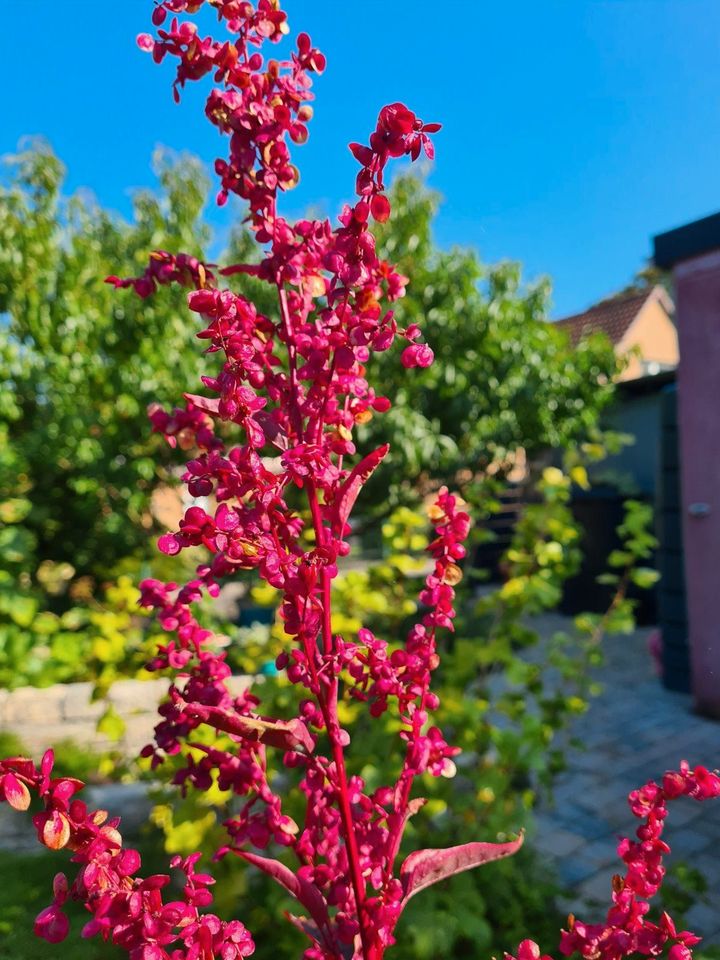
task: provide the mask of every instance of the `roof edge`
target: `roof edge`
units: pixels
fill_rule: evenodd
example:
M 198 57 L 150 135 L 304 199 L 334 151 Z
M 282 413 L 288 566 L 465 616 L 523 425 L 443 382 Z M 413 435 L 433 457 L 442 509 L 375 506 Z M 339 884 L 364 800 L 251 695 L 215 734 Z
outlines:
M 648 287 L 647 289 L 637 290 L 634 292 L 628 292 L 626 296 L 610 295 L 592 304 L 584 310 L 579 311 L 567 316 L 558 318 L 552 322 L 555 324 L 565 324 L 585 316 L 594 312 L 622 304 L 632 300 L 639 300 L 638 313 L 650 297 L 655 293 L 656 287 Z
M 719 212 L 655 236 L 653 240 L 654 248 L 653 258 L 656 265 L 663 269 L 670 269 L 680 262 L 720 248 L 720 212 Z
M 652 289 L 651 292 L 654 298 L 658 300 L 668 316 L 672 318 L 675 312 L 675 303 L 667 289 L 661 284 L 655 284 Z

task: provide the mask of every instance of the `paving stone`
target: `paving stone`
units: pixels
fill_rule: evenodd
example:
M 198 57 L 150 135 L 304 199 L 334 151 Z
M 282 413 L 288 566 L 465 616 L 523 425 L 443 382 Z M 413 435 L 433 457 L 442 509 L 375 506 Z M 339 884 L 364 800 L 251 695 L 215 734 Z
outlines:
M 572 749 L 571 754 L 573 771 L 577 770 L 592 773 L 597 773 L 597 752 L 587 749 Z M 568 782 L 572 782 L 572 775 L 569 776 Z
M 578 790 L 576 801 L 579 806 L 591 813 L 602 816 L 607 811 L 620 810 L 622 805 L 627 812 L 627 804 L 618 798 L 618 782 L 611 779 L 610 782 L 605 781 L 604 785 L 593 790 Z
M 580 884 L 595 874 L 597 870 L 597 866 L 591 863 L 588 863 L 576 857 L 571 857 L 557 863 L 558 872 L 562 881 L 575 892 Z
M 556 829 L 586 840 L 566 855 L 547 849 L 564 881 L 573 891 L 566 904 L 574 912 L 578 896 L 608 902 L 611 874 L 616 871 L 615 847 L 618 835 L 632 835 L 638 823 L 629 810 L 626 798 L 629 791 L 673 768 L 683 759 L 713 768 L 720 766 L 720 723 L 693 714 L 690 696 L 664 690 L 653 673 L 645 645 L 647 631 L 638 631 L 634 638 L 609 638 L 605 642 L 606 663 L 593 674 L 604 688 L 584 716 L 574 722 L 568 736 L 583 742 L 585 750 L 570 748 L 567 753 L 568 770 L 559 778 L 554 805 L 541 806 L 541 814 L 548 818 L 550 837 Z M 698 923 L 707 945 L 720 942 L 720 812 L 711 805 L 682 800 L 672 805 L 666 834 L 677 860 L 686 859 L 703 872 L 714 895 L 714 907 L 708 911 L 697 905 Z M 563 627 L 556 617 L 546 623 L 554 629 Z
M 718 867 L 718 842 L 710 845 L 707 849 L 692 857 L 692 866 L 698 870 L 707 878 L 717 875 Z M 719 909 L 718 918 L 718 923 L 720 927 L 720 888 L 716 886 L 710 890 L 718 904 Z M 682 855 L 680 850 L 678 850 L 676 860 L 682 859 Z
M 587 841 L 591 841 L 607 835 L 613 829 L 606 819 L 583 809 L 574 804 L 566 803 L 557 808 L 557 822 L 570 831 L 582 834 Z
M 558 805 L 568 800 L 586 809 L 594 810 L 594 798 L 601 786 L 601 782 L 595 777 L 591 777 L 579 772 L 576 777 L 566 781 L 555 790 L 555 795 Z
M 531 836 L 538 836 L 557 828 L 561 825 L 552 812 L 538 812 L 533 815 Z
M 717 816 L 711 816 L 709 815 L 696 817 L 692 825 L 697 831 L 703 833 L 710 838 L 717 840 L 719 845 L 718 854 L 720 860 L 720 821 Z M 705 808 L 701 813 L 710 813 L 710 809 Z
M 585 837 L 560 828 L 556 828 L 547 832 L 539 833 L 532 846 L 543 853 L 549 854 L 557 858 L 564 857 L 585 844 Z
M 264 678 L 241 675 L 235 675 L 228 678 L 227 685 L 229 690 L 236 696 L 240 695 L 253 684 L 261 686 Z
M 604 905 L 608 903 L 611 893 L 613 872 L 606 869 L 603 869 L 598 871 L 590 877 L 578 885 L 577 890 L 577 894 L 591 905 L 598 902 Z
M 705 834 L 692 827 L 675 825 L 669 818 L 668 826 L 663 835 L 663 839 L 669 844 L 677 857 L 686 858 L 703 852 L 713 845 L 713 841 Z
M 37 842 L 37 834 L 29 817 L 24 817 L 11 808 L 4 802 L 0 807 L 0 849 L 15 852 L 26 852 L 39 853 L 43 851 L 43 846 Z
M 611 863 L 617 861 L 617 854 L 616 850 L 618 841 L 616 836 L 608 836 L 608 839 L 599 839 L 584 845 L 581 852 L 584 860 L 590 863 L 594 863 L 599 868 Z
M 77 720 L 71 723 L 67 722 L 62 722 L 56 726 L 56 734 L 53 742 L 64 741 L 69 741 L 80 746 L 89 745 L 98 739 L 97 726 L 97 720 L 92 717 L 86 720 Z M 40 736 L 37 730 L 33 729 L 31 742 L 36 743 L 40 743 Z
M 637 822 L 632 815 L 627 805 L 626 803 L 622 807 L 606 812 L 608 827 L 608 834 L 615 838 L 619 836 L 625 836 L 634 831 L 637 827 Z
M 40 689 L 27 687 L 11 691 L 0 691 L 0 729 L 17 734 L 31 753 L 39 755 L 46 747 L 54 745 L 63 740 L 70 740 L 94 750 L 105 750 L 119 745 L 97 733 L 97 722 L 107 708 L 107 701 L 92 702 L 92 684 L 78 683 Z M 115 684 L 109 694 L 108 700 L 126 722 L 127 730 L 118 747 L 133 758 L 151 737 L 153 728 L 157 721 L 157 706 L 166 695 L 168 686 L 167 680 L 151 681 L 124 680 Z M 252 679 L 244 676 L 229 677 L 228 684 L 230 691 L 237 696 L 247 688 Z
M 720 924 L 720 905 L 716 896 L 714 903 L 699 903 L 690 908 L 686 916 L 688 927 L 704 938 L 701 948 L 719 942 Z
M 710 804 L 703 804 L 683 798 L 673 804 L 670 816 L 668 830 L 692 824 L 694 829 L 700 830 L 704 827 L 711 830 L 713 835 L 720 838 L 720 820 L 717 808 Z

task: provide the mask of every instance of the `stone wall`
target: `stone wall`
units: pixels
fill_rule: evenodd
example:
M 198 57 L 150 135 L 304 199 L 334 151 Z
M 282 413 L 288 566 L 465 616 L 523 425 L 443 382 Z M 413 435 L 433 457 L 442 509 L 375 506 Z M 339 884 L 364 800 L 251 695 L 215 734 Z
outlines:
M 150 739 L 157 720 L 157 707 L 167 692 L 169 682 L 165 679 L 148 681 L 122 680 L 113 685 L 106 700 L 91 702 L 92 683 L 59 684 L 43 689 L 25 687 L 10 691 L 0 691 L 0 730 L 15 733 L 32 753 L 36 753 L 62 740 L 71 740 L 76 744 L 100 751 L 110 748 L 118 749 L 128 757 L 135 756 Z M 97 722 L 110 705 L 126 723 L 125 734 L 118 744 L 97 732 Z M 248 678 L 240 676 L 229 679 L 229 687 L 238 694 L 248 686 Z

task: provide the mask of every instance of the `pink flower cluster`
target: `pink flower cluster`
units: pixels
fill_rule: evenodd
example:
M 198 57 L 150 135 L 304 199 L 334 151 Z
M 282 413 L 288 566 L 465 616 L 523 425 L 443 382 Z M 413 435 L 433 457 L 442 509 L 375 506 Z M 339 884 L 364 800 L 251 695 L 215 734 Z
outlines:
M 450 760 L 459 750 L 446 746 L 438 728 L 432 728 L 424 735 L 428 719 L 428 710 L 438 709 L 438 698 L 430 689 L 431 676 L 439 661 L 435 639 L 437 627 L 453 630 L 455 587 L 462 575 L 458 562 L 466 556 L 462 542 L 468 535 L 470 524 L 469 515 L 458 508 L 458 499 L 442 488 L 430 512 L 436 527 L 437 538 L 429 545 L 429 551 L 435 560 L 434 570 L 427 577 L 419 599 L 429 610 L 410 631 L 404 646 L 392 650 L 387 642 L 377 638 L 365 627 L 358 632 L 358 644 L 351 649 L 352 659 L 348 659 L 348 671 L 355 682 L 349 691 L 353 697 L 370 702 L 370 713 L 377 717 L 387 710 L 390 696 L 397 699 L 400 715 L 406 727 L 400 736 L 409 743 L 407 764 L 413 776 L 429 770 L 435 775 L 451 775 L 454 769 Z
M 34 793 L 42 803 L 42 811 L 32 816 L 39 842 L 51 850 L 72 850 L 72 862 L 81 866 L 72 885 L 61 872 L 53 882 L 53 902 L 36 917 L 35 934 L 51 943 L 60 943 L 69 933 L 69 921 L 63 909 L 69 898 L 84 903 L 92 916 L 83 928 L 82 937 L 100 936 L 122 948 L 132 960 L 239 960 L 252 954 L 256 948 L 246 928 L 238 921 L 223 922 L 216 915 L 200 912 L 211 904 L 213 877 L 194 871 L 199 855 L 171 860 L 184 877 L 182 889 L 176 899 L 165 899 L 162 892 L 170 882 L 170 875 L 155 875 L 144 878 L 137 876 L 142 861 L 137 851 L 123 846 L 118 819 L 110 819 L 104 810 L 89 811 L 85 803 L 75 796 L 84 785 L 76 779 L 52 777 L 53 753 L 46 752 L 38 769 L 30 759 L 16 758 L 0 761 L 1 797 L 17 809 L 27 809 Z
M 164 24 L 167 13 L 194 12 L 203 4 L 162 3 L 155 12 L 159 38 L 140 37 L 140 45 L 160 61 L 168 54 L 179 59 L 175 88 L 211 72 L 222 85 L 207 98 L 207 116 L 230 137 L 230 157 L 215 166 L 222 182 L 221 201 L 230 190 L 247 200 L 257 240 L 268 245 L 260 265 L 234 264 L 220 273 L 248 272 L 276 288 L 280 321 L 261 315 L 244 296 L 216 288 L 209 274 L 197 278 L 187 303 L 205 324 L 198 336 L 222 360 L 218 370 L 202 378 L 208 395 L 186 394 L 186 411 L 151 411 L 154 429 L 165 432 L 170 443 L 197 450 L 183 477 L 193 497 L 212 497 L 213 507 L 190 507 L 177 530 L 160 538 L 159 548 L 171 556 L 188 547 L 204 547 L 210 555 L 187 586 L 144 582 L 141 601 L 174 637 L 159 649 L 152 668 L 180 670 L 149 751 L 155 763 L 187 746 L 195 749 L 175 778 L 182 787 L 206 788 L 214 778 L 246 800 L 228 824 L 228 850 L 249 857 L 248 844 L 263 851 L 271 841 L 293 849 L 302 865 L 303 902 L 317 928 L 308 956 L 337 956 L 343 942 L 367 957 L 391 942 L 403 890 L 392 872 L 406 811 L 399 811 L 397 788 L 389 786 L 367 796 L 362 779 L 346 772 L 347 735 L 337 721 L 337 699 L 369 654 L 366 630 L 355 639 L 334 635 L 330 627 L 330 583 L 347 551 L 348 515 L 366 480 L 388 451 L 383 447 L 349 469 L 343 461 L 355 454 L 354 429 L 391 405 L 368 384 L 365 367 L 374 351 L 387 350 L 398 335 L 411 344 L 402 359 L 406 366 L 427 366 L 433 358 L 416 325 L 402 331 L 381 301 L 402 297 L 407 279 L 377 256 L 369 219 L 385 220 L 390 213 L 382 175 L 389 159 L 431 150 L 429 136 L 439 125 L 425 125 L 400 103 L 382 110 L 368 148 L 352 147 L 361 164 L 357 202 L 344 208 L 337 228 L 327 221 L 289 223 L 277 214 L 276 196 L 297 180 L 288 144 L 305 142 L 310 111 L 309 74 L 323 70 L 324 59 L 303 34 L 290 61 L 265 65 L 257 48 L 263 40 L 277 41 L 288 28 L 277 2 L 215 4 L 233 40 L 200 39 L 192 22 Z M 295 719 L 263 718 L 255 696 L 231 697 L 224 682 L 229 672 L 223 655 L 190 609 L 205 592 L 216 593 L 221 580 L 249 568 L 282 592 L 281 615 L 289 642 L 277 665 L 308 692 Z M 463 551 L 458 540 L 467 533 L 467 516 L 454 521 L 455 500 L 442 492 L 435 569 L 421 598 L 432 610 L 410 635 L 396 690 L 407 743 L 403 788 L 420 772 L 450 773 L 454 751 L 430 723 L 428 711 L 438 704 L 427 688 L 436 662 L 435 629 L 451 625 L 452 586 Z M 286 817 L 270 786 L 268 749 L 279 747 L 285 768 L 298 771 L 308 810 L 302 828 Z M 232 750 L 202 747 L 192 734 L 203 723 L 231 738 Z M 240 429 L 241 444 L 226 447 L 212 423 L 222 421 Z M 289 507 L 293 487 L 305 492 L 307 513 Z M 328 740 L 328 756 L 314 749 L 321 734 Z M 254 863 L 270 873 L 276 862 L 264 857 Z
M 132 288 L 138 296 L 145 299 L 155 293 L 159 286 L 175 283 L 188 287 L 201 288 L 215 280 L 214 275 L 210 266 L 203 263 L 193 256 L 181 253 L 176 255 L 158 249 L 150 255 L 148 267 L 140 277 L 120 278 L 113 276 L 106 278 L 106 282 L 118 289 Z
M 625 876 L 615 875 L 612 885 L 612 904 L 603 923 L 587 924 L 570 916 L 568 930 L 562 932 L 559 951 L 565 956 L 578 954 L 587 960 L 616 960 L 635 955 L 654 957 L 667 953 L 669 960 L 691 960 L 691 948 L 701 939 L 689 931 L 678 931 L 671 917 L 665 911 L 656 923 L 648 919 L 649 900 L 659 891 L 665 874 L 662 858 L 671 851 L 668 844 L 661 839 L 665 820 L 668 814 L 667 803 L 683 796 L 701 801 L 720 797 L 720 776 L 701 766 L 691 767 L 683 761 L 679 770 L 666 773 L 660 785 L 652 781 L 631 793 L 628 799 L 632 814 L 643 822 L 636 832 L 637 840 L 622 839 L 616 851 L 626 867 Z M 506 960 L 553 960 L 548 955 L 542 955 L 537 943 L 527 939 L 521 943 L 515 955 L 506 954 Z
M 386 445 L 356 460 L 355 429 L 391 405 L 367 380 L 373 355 L 404 339 L 404 367 L 427 367 L 434 359 L 416 324 L 402 330 L 387 305 L 403 296 L 407 279 L 379 256 L 369 224 L 391 215 L 383 178 L 389 159 L 432 154 L 430 135 L 438 130 L 398 102 L 382 109 L 368 145 L 350 145 L 359 166 L 356 201 L 344 207 L 338 221 L 304 219 L 292 224 L 277 213 L 278 195 L 298 183 L 290 148 L 306 140 L 312 74 L 322 72 L 326 60 L 303 33 L 288 60 L 263 60 L 262 43 L 279 41 L 289 30 L 278 0 L 207 0 L 228 32 L 223 40 L 200 36 L 195 24 L 176 15 L 197 13 L 206 0 L 161 0 L 153 13 L 158 38 L 142 35 L 138 43 L 157 60 L 176 58 L 175 94 L 189 81 L 211 75 L 217 85 L 207 98 L 206 115 L 229 139 L 229 158 L 216 161 L 222 203 L 231 191 L 245 201 L 262 256 L 259 264 L 231 264 L 217 275 L 248 274 L 270 285 L 277 297 L 277 316 L 263 316 L 246 297 L 218 286 L 211 268 L 186 255 L 156 252 L 142 277 L 108 281 L 147 297 L 169 281 L 189 286 L 189 309 L 201 319 L 200 338 L 213 365 L 202 379 L 202 394 L 186 393 L 184 409 L 150 409 L 153 429 L 190 454 L 183 478 L 192 497 L 204 499 L 187 510 L 177 529 L 160 537 L 158 548 L 170 557 L 190 547 L 205 551 L 194 577 L 185 585 L 148 580 L 141 585 L 141 605 L 154 611 L 168 636 L 149 666 L 174 676 L 147 754 L 156 767 L 172 756 L 182 758 L 174 780 L 181 789 L 207 790 L 214 782 L 239 798 L 220 855 L 235 854 L 273 878 L 300 903 L 304 915 L 290 918 L 309 938 L 305 960 L 382 960 L 407 900 L 431 883 L 514 852 L 523 840 L 417 851 L 397 865 L 406 822 L 425 802 L 411 794 L 418 775 L 453 776 L 455 749 L 431 720 L 439 701 L 429 686 L 438 662 L 436 631 L 453 627 L 455 597 L 470 521 L 457 498 L 442 488 L 429 512 L 437 534 L 429 549 L 434 564 L 419 597 L 424 612 L 403 643 L 383 641 L 365 628 L 348 637 L 332 631 L 331 583 L 349 550 L 350 514 L 367 481 L 389 453 Z M 253 943 L 243 925 L 200 912 L 210 903 L 210 877 L 195 872 L 195 857 L 173 863 L 186 875 L 181 899 L 167 903 L 160 896 L 167 877 L 138 878 L 137 852 L 123 849 L 117 822 L 71 798 L 81 785 L 72 779 L 50 780 L 50 754 L 37 771 L 31 761 L 16 758 L 0 764 L 1 798 L 22 810 L 36 791 L 45 807 L 35 819 L 41 841 L 53 848 L 69 846 L 82 869 L 72 886 L 58 877 L 53 904 L 38 917 L 37 932 L 56 942 L 68 933 L 62 907 L 69 896 L 84 901 L 93 917 L 85 930 L 122 946 L 133 960 L 230 960 L 252 954 Z M 264 716 L 255 693 L 232 694 L 224 649 L 194 615 L 197 602 L 243 570 L 252 570 L 281 593 L 280 614 L 287 642 L 276 664 L 300 690 L 296 714 L 285 718 Z M 573 926 L 562 945 L 589 958 L 622 956 L 649 943 L 638 896 L 649 895 L 660 881 L 662 801 L 676 788 L 693 796 L 716 789 L 714 775 L 683 770 L 655 795 L 648 787 L 632 801 L 649 814 L 640 842 L 620 850 L 630 868 L 605 926 Z M 368 703 L 372 716 L 396 709 L 404 755 L 396 781 L 371 790 L 351 768 L 350 734 L 340 723 L 338 705 L 344 696 Z M 287 815 L 277 790 L 278 771 L 304 795 L 305 811 L 300 824 Z M 517 960 L 536 960 L 530 941 L 521 946 Z M 268 854 L 274 844 L 295 867 Z M 686 934 L 667 934 L 683 947 L 691 944 Z M 210 745 L 199 728 L 214 731 Z
M 418 158 L 422 148 L 431 160 L 434 156 L 434 149 L 429 135 L 438 131 L 441 126 L 436 123 L 424 124 L 403 103 L 394 103 L 383 108 L 380 113 L 376 130 L 371 136 L 369 147 L 353 142 L 349 148 L 362 167 L 356 179 L 356 192 L 369 206 L 369 211 L 378 222 L 385 222 L 390 214 L 390 204 L 384 193 L 385 187 L 383 173 L 388 159 L 409 154 L 414 161 Z
M 273 0 L 259 0 L 256 6 L 243 0 L 214 3 L 233 40 L 217 41 L 210 37 L 200 38 L 195 23 L 173 19 L 168 29 L 160 27 L 157 40 L 145 33 L 138 40 L 140 47 L 150 52 L 159 64 L 167 55 L 178 59 L 174 89 L 176 98 L 185 84 L 211 74 L 221 86 L 213 89 L 206 102 L 206 115 L 221 132 L 229 136 L 230 150 L 228 160 L 216 160 L 215 168 L 222 185 L 217 202 L 224 203 L 231 191 L 247 201 L 262 243 L 273 237 L 274 199 L 277 191 L 290 189 L 298 183 L 299 173 L 291 162 L 287 139 L 300 144 L 308 138 L 307 123 L 312 115 L 309 74 L 323 72 L 325 59 L 305 34 L 298 35 L 296 51 L 288 62 L 270 61 L 265 68 L 261 54 L 254 49 L 266 41 L 278 42 L 288 31 L 286 15 Z M 196 12 L 204 3 L 167 0 L 156 7 L 153 20 L 158 27 L 165 22 L 167 13 Z

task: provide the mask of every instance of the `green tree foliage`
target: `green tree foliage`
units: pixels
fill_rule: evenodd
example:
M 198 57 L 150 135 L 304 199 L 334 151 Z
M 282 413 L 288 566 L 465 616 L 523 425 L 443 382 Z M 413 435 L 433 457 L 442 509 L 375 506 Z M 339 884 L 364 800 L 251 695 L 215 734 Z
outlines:
M 27 558 L 23 569 L 34 571 L 33 558 L 71 564 L 77 573 L 104 578 L 117 561 L 145 545 L 152 522 L 149 508 L 151 493 L 163 477 L 163 443 L 151 435 L 146 415 L 149 402 L 178 402 L 178 382 L 193 382 L 198 352 L 191 345 L 194 330 L 186 312 L 182 291 L 165 291 L 163 296 L 143 302 L 131 296 L 120 297 L 103 282 L 106 275 L 142 273 L 148 249 L 182 250 L 199 256 L 210 237 L 201 217 L 207 179 L 198 161 L 185 157 L 175 161 L 161 154 L 154 158 L 160 193 L 138 192 L 134 198 L 134 218 L 132 224 L 103 209 L 88 195 L 62 196 L 63 166 L 46 145 L 36 144 L 7 161 L 0 190 L 0 425 L 4 441 L 0 469 L 0 500 L 23 497 L 33 504 L 11 536 Z
M 201 216 L 207 179 L 197 159 L 156 156 L 160 193 L 137 192 L 132 224 L 103 209 L 89 196 L 62 197 L 63 166 L 46 145 L 36 144 L 8 161 L 0 188 L 0 426 L 6 446 L 0 466 L 0 499 L 28 497 L 33 507 L 11 534 L 18 549 L 41 560 L 70 563 L 77 573 L 104 577 L 117 561 L 147 544 L 150 498 L 159 481 L 166 478 L 167 453 L 149 430 L 145 411 L 151 402 L 178 403 L 177 382 L 193 382 L 198 350 L 188 348 L 195 330 L 181 291 L 168 289 L 146 301 L 116 293 L 103 282 L 105 275 L 141 273 L 148 248 L 203 255 L 211 235 Z M 572 350 L 563 334 L 547 323 L 550 289 L 546 280 L 524 285 L 517 262 L 483 266 L 474 250 L 440 250 L 431 238 L 438 197 L 409 175 L 393 186 L 393 219 L 381 232 L 380 242 L 389 258 L 401 250 L 414 279 L 396 315 L 403 326 L 421 319 L 440 363 L 404 378 L 396 351 L 383 356 L 381 378 L 398 399 L 381 427 L 391 434 L 393 481 L 388 495 L 385 476 L 375 484 L 375 500 L 385 507 L 413 500 L 422 478 L 453 482 L 461 471 L 479 471 L 504 462 L 521 446 L 531 456 L 548 446 L 563 448 L 591 437 L 612 394 L 612 377 L 618 368 L 609 343 L 598 336 Z M 240 230 L 231 240 L 232 256 L 242 258 L 248 239 Z M 374 424 L 368 425 L 367 443 L 374 443 Z
M 200 162 L 191 157 L 155 157 L 160 191 L 136 193 L 131 223 L 102 208 L 88 195 L 63 196 L 63 166 L 47 145 L 37 142 L 8 160 L 0 180 L 0 583 L 0 658 L 5 684 L 77 679 L 100 632 L 91 625 L 96 610 L 108 610 L 106 584 L 124 572 L 136 578 L 139 563 L 159 562 L 153 551 L 151 497 L 161 483 L 172 483 L 175 456 L 149 428 L 147 406 L 157 401 L 171 407 L 181 401 L 177 384 L 197 380 L 198 351 L 192 342 L 196 328 L 181 291 L 169 287 L 145 301 L 104 284 L 105 276 L 141 274 L 149 249 L 182 251 L 202 257 L 212 239 L 202 214 L 207 182 Z M 388 257 L 402 250 L 414 279 L 397 311 L 403 326 L 421 318 L 441 363 L 407 378 L 395 353 L 381 356 L 381 380 L 397 401 L 381 429 L 390 431 L 393 461 L 364 494 L 369 513 L 387 514 L 397 503 L 416 501 L 425 481 L 453 483 L 506 462 L 520 446 L 532 456 L 549 445 L 566 449 L 596 436 L 601 411 L 611 398 L 615 361 L 608 342 L 600 338 L 571 351 L 563 335 L 547 323 L 549 284 L 523 285 L 517 263 L 483 267 L 474 251 L 437 249 L 431 234 L 438 199 L 419 180 L 405 176 L 394 185 L 395 215 L 379 238 Z M 51 645 L 70 628 L 77 657 L 55 676 Z M 253 248 L 242 228 L 231 236 L 227 258 L 244 261 Z M 233 281 L 268 311 L 266 286 L 241 275 Z M 366 427 L 366 444 L 375 444 L 375 421 Z M 493 507 L 485 492 L 478 498 L 484 511 Z
M 397 353 L 381 354 L 382 373 L 376 381 L 393 385 L 394 409 L 377 424 L 377 435 L 390 440 L 392 484 L 389 493 L 379 491 L 380 478 L 375 484 L 375 498 L 386 506 L 413 499 L 421 479 L 454 483 L 469 471 L 475 474 L 507 465 L 520 447 L 531 459 L 546 448 L 566 449 L 592 439 L 599 431 L 602 412 L 611 401 L 618 364 L 609 341 L 600 334 L 586 339 L 574 349 L 565 334 L 549 323 L 550 283 L 546 278 L 530 284 L 523 281 L 520 264 L 509 261 L 484 266 L 474 249 L 440 250 L 433 240 L 432 227 L 439 198 L 411 175 L 396 180 L 392 196 L 393 218 L 379 230 L 384 256 L 399 257 L 399 267 L 414 278 L 395 313 L 401 326 L 419 321 L 438 360 L 433 366 L 404 378 Z M 375 442 L 375 422 L 368 426 L 371 441 Z

